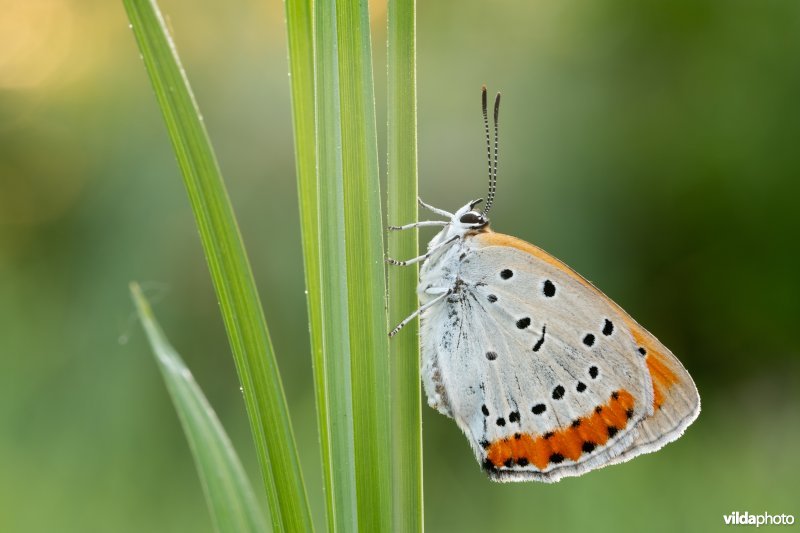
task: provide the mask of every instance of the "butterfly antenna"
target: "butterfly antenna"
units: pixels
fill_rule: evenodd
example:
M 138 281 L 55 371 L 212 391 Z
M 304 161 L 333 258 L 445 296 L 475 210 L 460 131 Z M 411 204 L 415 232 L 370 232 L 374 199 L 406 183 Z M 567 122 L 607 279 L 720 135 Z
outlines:
M 489 191 L 487 197 L 487 202 L 483 212 L 484 216 L 488 213 L 492 206 L 496 191 L 498 163 L 498 155 L 499 135 L 498 131 L 499 117 L 500 93 L 498 92 L 495 99 L 494 110 L 494 155 L 492 159 L 491 143 L 487 112 L 487 98 L 486 89 L 484 85 L 482 97 L 483 113 L 486 133 L 487 149 L 487 155 L 489 163 Z
M 491 146 L 491 139 L 487 108 L 487 89 L 485 85 L 482 85 L 482 111 L 485 129 L 487 153 L 489 180 L 489 201 L 485 210 L 484 208 L 484 214 L 487 212 L 492 200 L 494 187 L 492 184 L 493 174 L 493 170 Z

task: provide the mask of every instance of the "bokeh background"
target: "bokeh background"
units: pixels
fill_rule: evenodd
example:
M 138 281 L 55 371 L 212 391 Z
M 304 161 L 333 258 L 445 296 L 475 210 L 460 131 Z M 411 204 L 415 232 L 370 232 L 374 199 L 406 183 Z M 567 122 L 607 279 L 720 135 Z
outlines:
M 695 377 L 704 402 L 701 416 L 682 439 L 653 455 L 556 484 L 495 485 L 484 478 L 454 423 L 424 407 L 425 506 L 428 531 L 556 530 L 695 531 L 723 529 L 722 515 L 733 511 L 800 515 L 800 360 L 800 210 L 800 3 L 775 0 L 637 2 L 632 0 L 533 2 L 419 1 L 418 48 L 420 189 L 427 201 L 450 210 L 483 193 L 486 185 L 479 91 L 482 83 L 503 91 L 500 178 L 492 226 L 540 245 L 587 276 L 674 350 Z M 211 531 L 191 456 L 127 295 L 128 280 L 142 280 L 168 335 L 189 364 L 235 442 L 255 483 L 260 483 L 235 372 L 196 230 L 165 130 L 120 2 L 93 0 L 0 0 L 0 358 L 0 531 L 19 531 Z M 162 0 L 218 154 L 255 270 L 284 379 L 314 513 L 322 526 L 323 511 L 297 214 L 283 8 L 280 1 Z M 379 128 L 385 125 L 385 2 L 372 1 Z

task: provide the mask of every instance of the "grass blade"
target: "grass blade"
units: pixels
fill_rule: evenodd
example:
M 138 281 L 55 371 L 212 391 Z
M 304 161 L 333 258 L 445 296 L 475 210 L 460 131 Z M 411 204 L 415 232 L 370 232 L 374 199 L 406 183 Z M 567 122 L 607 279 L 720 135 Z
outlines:
M 328 396 L 332 502 L 336 530 L 387 531 L 391 526 L 391 460 L 389 402 L 389 374 L 381 211 L 369 27 L 367 3 L 350 0 L 319 0 L 314 2 L 315 60 L 315 85 L 319 192 L 321 273 L 323 309 L 323 347 L 325 354 L 325 383 Z
M 328 530 L 334 531 L 331 465 L 328 432 L 327 395 L 325 385 L 325 363 L 322 340 L 322 310 L 320 248 L 319 207 L 315 134 L 314 66 L 312 0 L 285 0 L 289 63 L 291 76 L 292 107 L 295 154 L 307 299 L 317 414 L 321 449 L 328 524 Z
M 380 190 L 368 3 L 355 0 L 336 0 L 337 24 L 343 167 L 348 297 L 350 320 L 351 364 L 354 441 L 359 525 L 363 531 L 388 531 L 391 527 L 391 480 L 392 476 L 389 398 L 390 393 L 386 303 L 386 287 Z
M 216 531 L 223 533 L 243 533 L 268 531 L 267 525 L 257 503 L 253 490 L 236 453 L 218 418 L 181 358 L 166 339 L 137 283 L 131 283 L 130 290 L 140 318 L 191 449 Z
M 417 176 L 416 97 L 416 27 L 415 22 L 416 0 L 395 0 L 388 3 L 387 59 L 388 69 L 387 215 L 389 224 L 406 224 L 417 221 L 418 180 Z M 415 319 L 402 332 L 390 341 L 390 351 L 392 390 L 392 437 L 394 474 L 393 485 L 393 513 L 395 531 L 419 532 L 423 530 L 422 441 L 421 427 L 420 362 L 418 334 L 418 323 Z M 418 305 L 416 293 L 418 266 L 389 268 L 389 325 L 395 325 L 412 313 Z M 388 239 L 388 256 L 403 259 L 418 255 L 418 231 L 413 229 L 400 232 L 390 232 Z
M 319 201 L 319 250 L 322 311 L 322 333 L 324 357 L 324 391 L 327 397 L 328 421 L 327 433 L 330 486 L 327 496 L 328 514 L 332 515 L 333 527 L 331 531 L 358 531 L 358 526 L 353 427 L 353 412 L 350 375 L 351 362 L 347 283 L 347 266 L 345 246 L 344 195 L 343 187 L 338 60 L 336 41 L 337 24 L 335 0 L 315 0 L 313 4 L 314 15 L 316 135 Z
M 312 529 L 309 509 L 282 385 L 261 305 L 233 212 L 209 139 L 187 80 L 161 14 L 154 0 L 123 0 L 135 36 L 167 127 L 184 180 L 222 312 L 242 388 L 264 480 L 273 526 L 277 530 L 304 531 Z

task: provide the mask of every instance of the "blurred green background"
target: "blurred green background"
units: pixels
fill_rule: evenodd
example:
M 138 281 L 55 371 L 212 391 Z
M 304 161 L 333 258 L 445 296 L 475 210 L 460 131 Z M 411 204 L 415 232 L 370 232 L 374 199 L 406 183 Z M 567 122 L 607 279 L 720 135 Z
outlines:
M 480 85 L 503 91 L 500 178 L 492 227 L 538 244 L 591 279 L 671 348 L 694 375 L 704 403 L 700 418 L 679 441 L 652 455 L 552 486 L 539 484 L 496 485 L 485 479 L 455 424 L 424 406 L 425 514 L 428 531 L 552 530 L 699 531 L 723 529 L 722 515 L 733 511 L 800 515 L 800 365 L 797 342 L 800 313 L 800 148 L 800 3 L 783 1 L 547 2 L 419 1 L 418 36 L 420 191 L 428 202 L 450 210 L 485 192 L 483 133 L 479 110 Z M 254 482 L 260 482 L 234 368 L 190 209 L 151 89 L 120 3 L 95 0 L 0 0 L 0 352 L 0 531 L 209 531 L 211 527 L 191 456 L 127 295 L 128 280 L 142 280 L 169 337 L 187 361 L 233 438 Z M 313 510 L 321 527 L 324 520 L 302 273 L 282 3 L 162 0 L 218 154 L 259 284 L 291 408 Z M 372 5 L 379 128 L 385 125 L 385 2 Z

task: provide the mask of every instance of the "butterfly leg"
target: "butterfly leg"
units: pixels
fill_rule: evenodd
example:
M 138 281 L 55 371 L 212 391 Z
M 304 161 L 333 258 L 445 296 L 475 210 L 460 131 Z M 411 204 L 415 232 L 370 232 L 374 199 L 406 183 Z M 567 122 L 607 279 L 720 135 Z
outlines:
M 407 260 L 401 261 L 386 257 L 386 263 L 398 266 L 408 266 L 428 259 L 432 254 L 456 241 L 460 237 L 457 235 L 450 239 L 439 244 L 429 250 L 424 254 Z
M 406 325 L 423 312 L 447 296 L 452 293 L 452 289 L 446 288 L 428 288 L 425 293 L 432 294 L 439 294 L 433 300 L 421 306 L 410 315 L 402 321 L 389 333 L 389 337 L 393 337 L 397 333 Z
M 431 211 L 436 214 L 447 218 L 452 219 L 454 215 L 446 211 L 432 206 L 426 203 L 420 198 L 418 196 L 418 202 L 420 206 Z
M 389 230 L 397 231 L 409 229 L 422 227 L 437 226 L 445 226 L 450 222 L 444 221 L 419 221 L 421 222 L 412 223 L 401 226 L 388 226 Z

